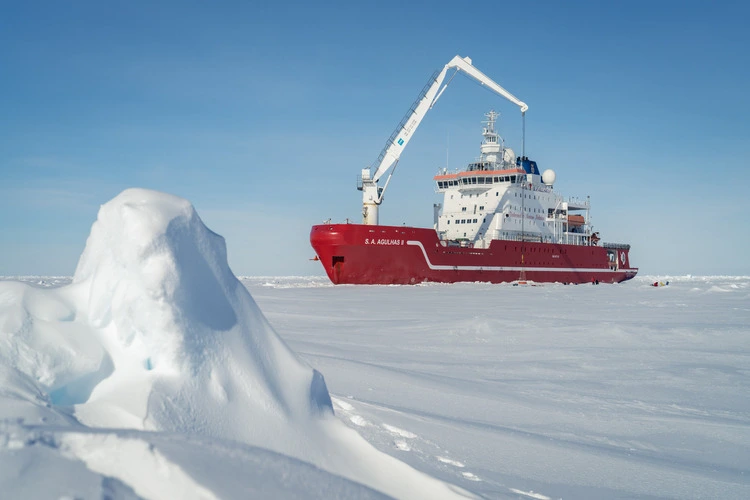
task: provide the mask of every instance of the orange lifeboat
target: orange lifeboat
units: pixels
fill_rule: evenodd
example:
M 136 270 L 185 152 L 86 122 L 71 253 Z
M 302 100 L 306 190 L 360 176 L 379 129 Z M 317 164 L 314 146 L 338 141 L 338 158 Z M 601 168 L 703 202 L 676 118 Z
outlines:
M 568 215 L 567 221 L 570 226 L 580 226 L 584 225 L 585 221 L 584 217 L 581 215 Z

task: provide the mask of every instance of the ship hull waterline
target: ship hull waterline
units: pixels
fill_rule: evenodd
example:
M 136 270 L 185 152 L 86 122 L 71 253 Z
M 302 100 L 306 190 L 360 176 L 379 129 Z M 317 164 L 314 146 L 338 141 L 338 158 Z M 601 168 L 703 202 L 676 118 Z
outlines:
M 617 248 L 503 240 L 493 240 L 488 248 L 461 247 L 440 241 L 435 230 L 415 227 L 350 224 L 324 224 L 312 226 L 310 236 L 311 244 L 331 281 L 335 284 L 398 284 L 474 282 L 505 283 L 523 281 L 545 283 L 617 283 L 633 278 L 639 269 L 629 267 L 629 248 Z

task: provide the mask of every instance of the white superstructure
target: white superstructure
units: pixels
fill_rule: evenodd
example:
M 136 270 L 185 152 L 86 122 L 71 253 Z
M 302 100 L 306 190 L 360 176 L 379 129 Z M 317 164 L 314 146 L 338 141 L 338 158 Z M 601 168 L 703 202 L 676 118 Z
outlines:
M 525 157 L 516 157 L 514 151 L 505 146 L 502 138 L 494 129 L 499 114 L 491 110 L 486 116 L 480 157 L 463 171 L 449 172 L 444 168 L 435 178 L 437 191 L 444 194 L 443 204 L 437 206 L 435 228 L 442 240 L 476 248 L 487 248 L 492 240 L 513 240 L 582 245 L 596 244 L 598 237 L 591 229 L 588 200 L 565 199 L 554 191 L 555 173 L 550 169 L 540 174 L 535 162 Z

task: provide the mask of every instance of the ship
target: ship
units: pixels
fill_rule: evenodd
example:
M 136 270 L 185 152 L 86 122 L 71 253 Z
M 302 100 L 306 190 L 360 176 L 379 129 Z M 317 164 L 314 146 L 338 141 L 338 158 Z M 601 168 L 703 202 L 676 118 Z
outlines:
M 630 264 L 630 244 L 603 242 L 591 223 L 589 199 L 565 198 L 554 190 L 556 174 L 551 168 L 540 172 L 538 164 L 525 155 L 525 116 L 528 106 L 477 69 L 469 58 L 457 56 L 432 76 L 391 136 L 374 164 L 362 170 L 356 187 L 363 192 L 363 224 L 326 222 L 311 227 L 310 243 L 333 284 L 400 284 L 474 282 L 525 284 L 548 283 L 579 284 L 619 283 L 633 278 L 639 270 Z M 522 154 L 517 156 L 495 129 L 500 114 L 491 109 L 485 116 L 479 157 L 460 171 L 439 170 L 433 179 L 437 193 L 443 194 L 443 202 L 433 206 L 433 228 L 379 225 L 379 209 L 402 151 L 427 113 L 435 104 L 447 86 L 442 84 L 450 70 L 463 72 L 520 107 L 523 119 Z M 387 172 L 385 183 L 380 182 Z

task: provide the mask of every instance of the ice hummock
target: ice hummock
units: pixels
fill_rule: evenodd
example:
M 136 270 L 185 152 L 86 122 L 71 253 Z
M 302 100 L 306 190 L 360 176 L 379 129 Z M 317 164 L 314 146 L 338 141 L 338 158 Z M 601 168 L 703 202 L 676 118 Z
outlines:
M 224 238 L 207 229 L 190 203 L 177 197 L 147 190 L 127 190 L 101 208 L 74 275 L 73 286 L 78 293 L 81 314 L 100 332 L 111 360 L 102 360 L 115 370 L 91 392 L 90 404 L 103 400 L 110 406 L 113 393 L 120 411 L 142 422 L 147 429 L 173 430 L 177 421 L 181 431 L 226 435 L 252 443 L 279 432 L 278 426 L 332 409 L 323 378 L 304 363 L 281 340 L 266 321 L 249 294 L 228 267 Z M 121 389 L 146 384 L 150 390 L 140 391 L 125 403 L 119 397 Z M 96 424 L 95 418 L 80 410 L 83 421 Z M 247 425 L 247 421 L 268 421 L 267 425 Z
M 0 424 L 0 446 L 28 449 L 38 441 L 39 423 L 56 425 L 44 441 L 64 456 L 84 462 L 88 470 L 119 481 L 139 495 L 161 498 L 156 483 L 166 478 L 127 474 L 128 467 L 151 459 L 187 470 L 204 458 L 189 457 L 196 440 L 217 439 L 237 456 L 247 452 L 246 445 L 262 448 L 289 458 L 275 471 L 283 477 L 304 462 L 356 483 L 399 497 L 460 497 L 466 493 L 422 474 L 376 450 L 335 418 L 323 376 L 295 355 L 271 327 L 246 289 L 228 268 L 225 240 L 205 227 L 192 205 L 179 197 L 143 189 L 128 189 L 101 207 L 70 285 L 49 290 L 13 282 L 0 282 Z M 163 437 L 179 450 L 169 459 L 153 448 Z M 188 491 L 200 491 L 187 478 L 180 483 Z M 113 466 L 111 455 L 123 454 L 123 463 Z M 173 470 L 168 477 L 183 477 Z M 361 485 L 360 494 L 372 490 Z

